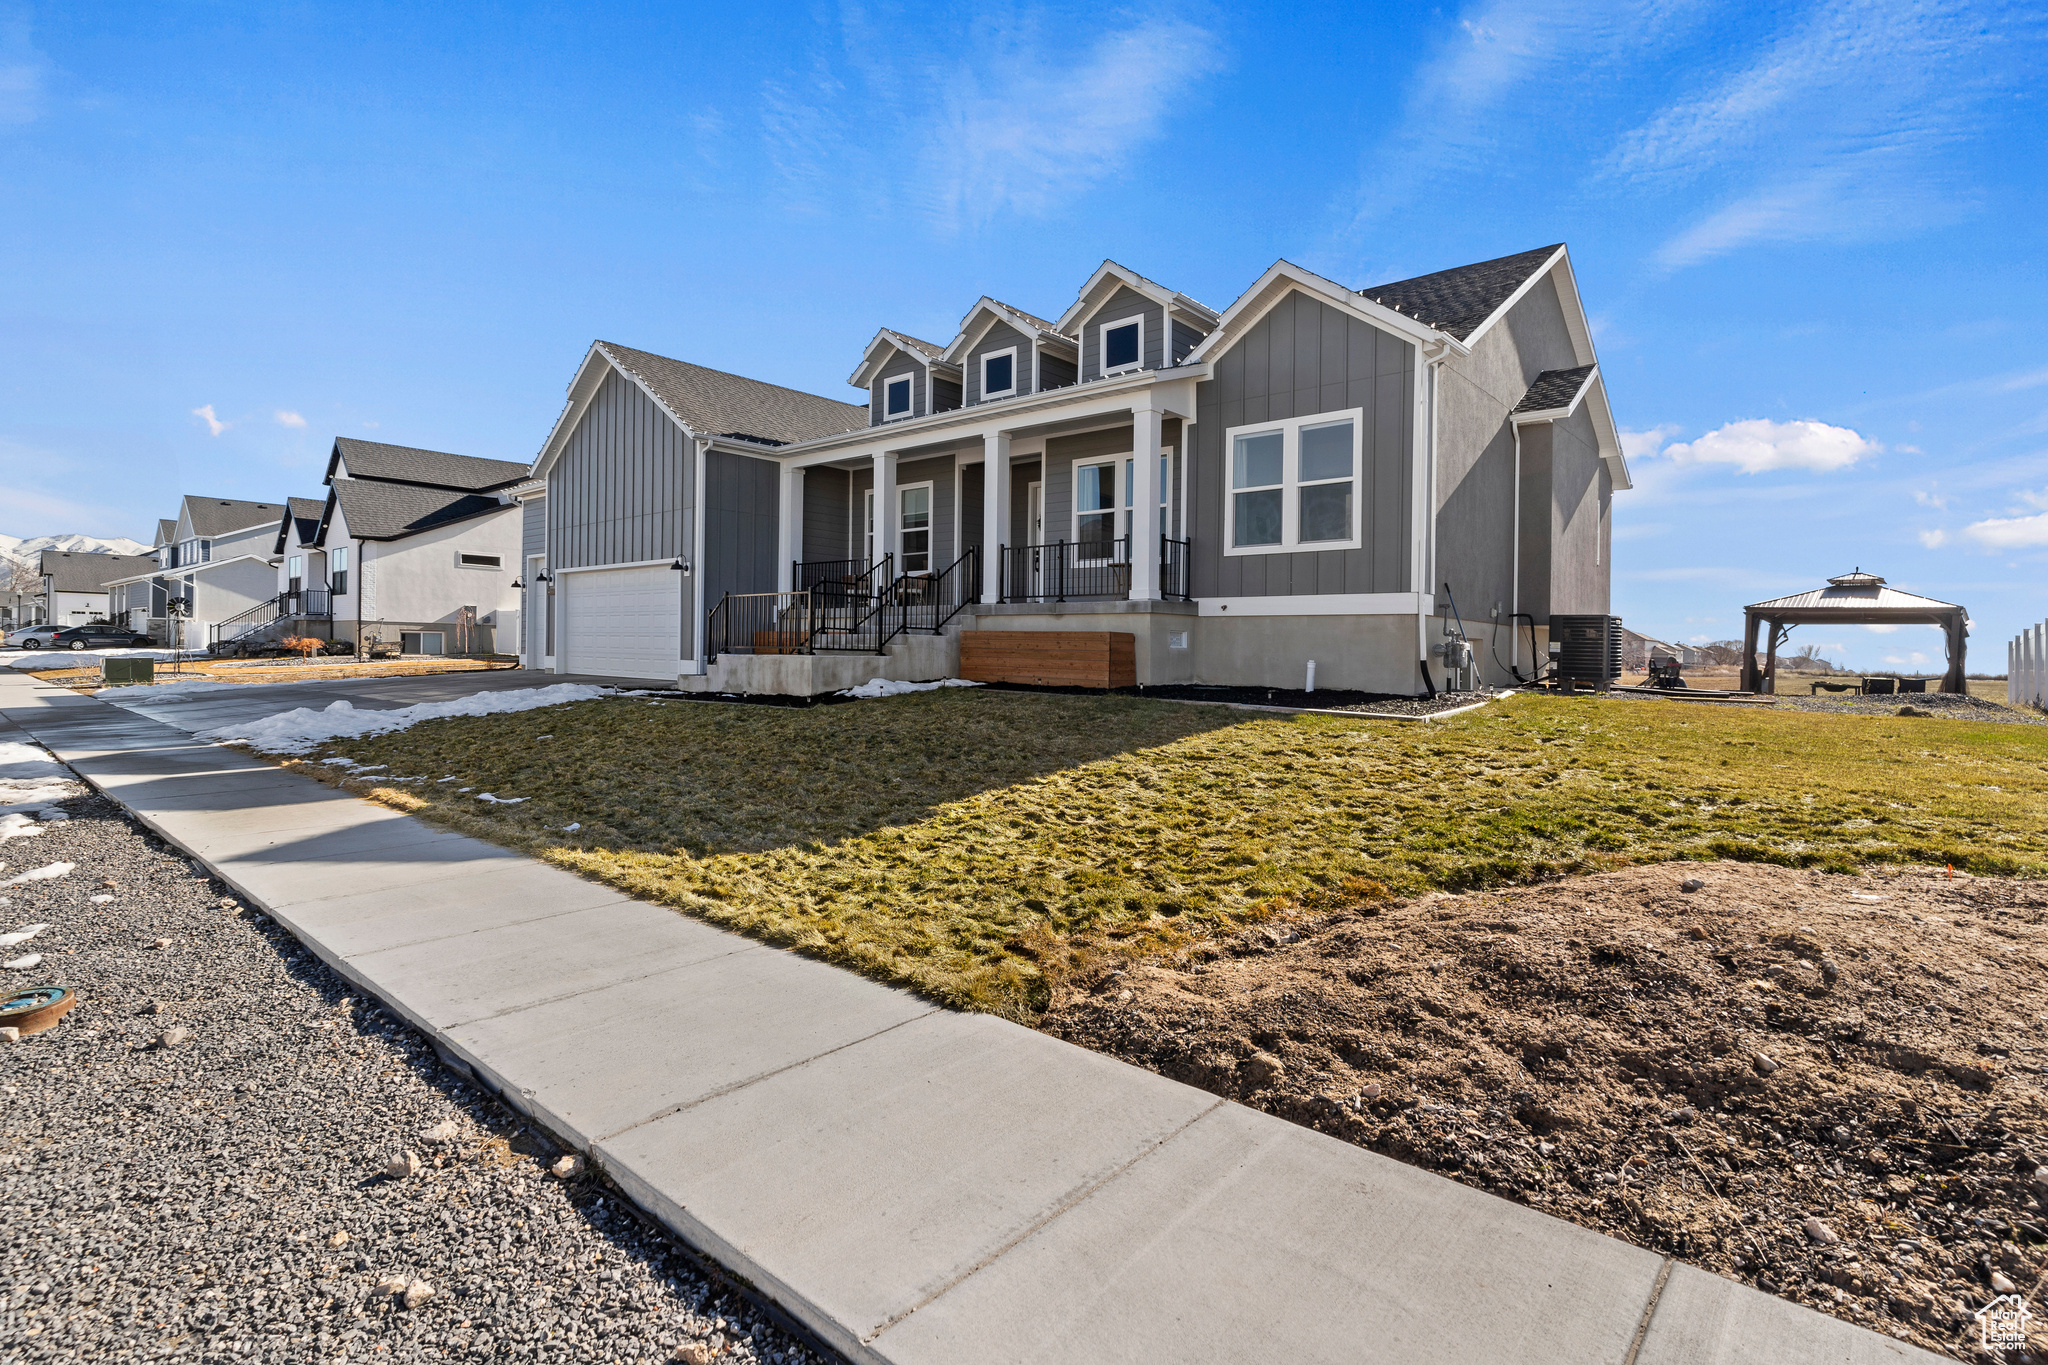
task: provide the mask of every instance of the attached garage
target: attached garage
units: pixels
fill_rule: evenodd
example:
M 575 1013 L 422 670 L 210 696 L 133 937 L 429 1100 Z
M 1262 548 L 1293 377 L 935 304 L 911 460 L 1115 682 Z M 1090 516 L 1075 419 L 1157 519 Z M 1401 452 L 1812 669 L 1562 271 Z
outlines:
M 567 673 L 655 680 L 672 685 L 680 673 L 682 594 L 687 578 L 664 564 L 637 567 L 562 571 L 557 586 L 564 589 L 559 617 L 566 647 L 561 666 Z

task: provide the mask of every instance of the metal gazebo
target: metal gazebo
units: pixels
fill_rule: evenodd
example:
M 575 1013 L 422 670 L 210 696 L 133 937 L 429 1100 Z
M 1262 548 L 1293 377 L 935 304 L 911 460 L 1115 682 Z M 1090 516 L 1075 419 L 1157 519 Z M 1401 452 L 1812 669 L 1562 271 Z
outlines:
M 1778 649 L 1794 626 L 1805 624 L 1856 625 L 1883 624 L 1930 624 L 1940 626 L 1946 635 L 1948 667 L 1939 690 L 1948 693 L 1965 692 L 1965 646 L 1969 613 L 1964 607 L 1889 588 L 1884 578 L 1858 570 L 1829 579 L 1826 587 L 1746 606 L 1742 686 L 1743 691 L 1775 691 Z M 1769 627 L 1766 662 L 1759 668 L 1757 657 L 1759 626 Z

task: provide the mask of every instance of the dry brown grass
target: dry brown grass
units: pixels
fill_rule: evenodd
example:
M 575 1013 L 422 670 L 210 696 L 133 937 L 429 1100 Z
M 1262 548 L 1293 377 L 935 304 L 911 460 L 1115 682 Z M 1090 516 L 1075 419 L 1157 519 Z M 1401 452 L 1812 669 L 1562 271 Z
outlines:
M 522 849 L 640 896 L 966 1006 L 1027 1018 L 1046 1003 L 1053 980 L 1096 953 L 1163 953 L 1262 917 L 1432 889 L 1471 889 L 1672 858 L 1741 860 L 1842 870 L 1870 864 L 1950 864 L 1983 874 L 2048 876 L 2048 727 L 1857 717 L 1525 696 L 1432 726 L 1255 713 L 1110 697 L 945 692 L 805 710 L 616 698 L 521 713 L 430 722 L 409 731 L 336 745 L 321 752 L 388 767 L 362 781 L 428 818 Z M 485 791 L 520 804 L 481 804 Z

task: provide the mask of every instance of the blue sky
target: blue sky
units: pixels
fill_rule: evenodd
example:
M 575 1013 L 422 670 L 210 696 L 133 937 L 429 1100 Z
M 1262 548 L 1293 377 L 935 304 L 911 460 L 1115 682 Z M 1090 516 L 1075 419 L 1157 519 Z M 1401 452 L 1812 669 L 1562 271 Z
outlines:
M 502 458 L 531 459 L 560 408 L 572 369 L 596 336 L 841 398 L 864 341 L 882 324 L 943 341 L 983 292 L 1055 316 L 1105 255 L 1221 308 L 1281 256 L 1358 286 L 1567 240 L 1638 484 L 1617 499 L 1616 608 L 1635 628 L 1674 639 L 1736 635 L 1742 605 L 1859 566 L 1974 611 L 1973 665 L 2002 669 L 2004 639 L 2048 613 L 2048 81 L 2048 34 L 2037 9 L 1959 4 L 1476 3 L 1462 7 L 746 6 L 23 5 L 0 3 L 0 532 L 147 536 L 184 491 L 264 499 L 314 494 L 331 438 L 347 434 Z M 1829 654 L 1866 668 L 1940 659 L 1933 631 L 1816 635 Z

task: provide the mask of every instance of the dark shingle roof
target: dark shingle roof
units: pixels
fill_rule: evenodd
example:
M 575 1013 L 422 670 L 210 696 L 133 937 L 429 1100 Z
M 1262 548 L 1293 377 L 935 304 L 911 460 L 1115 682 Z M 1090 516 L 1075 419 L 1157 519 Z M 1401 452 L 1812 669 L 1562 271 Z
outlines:
M 1368 300 L 1390 307 L 1463 342 L 1563 245 L 1559 243 L 1516 254 L 1359 290 Z
M 1549 370 L 1539 373 L 1525 396 L 1512 410 L 1516 413 L 1539 412 L 1571 407 L 1597 366 L 1587 365 L 1568 369 Z
M 287 498 L 287 521 L 281 517 L 278 540 L 274 552 L 282 553 L 288 548 L 315 543 L 325 506 L 324 499 Z
M 472 517 L 516 506 L 485 494 L 354 479 L 337 479 L 330 487 L 344 514 L 349 535 L 358 539 L 388 541 Z
M 283 514 L 283 505 L 239 500 L 229 500 L 188 495 L 183 499 L 194 537 L 213 538 L 259 526 L 275 526 Z
M 991 300 L 1043 331 L 1057 335 L 1065 335 L 1058 332 L 1056 323 L 1039 317 L 1019 308 L 997 300 Z
M 596 345 L 620 368 L 635 376 L 692 430 L 704 435 L 737 435 L 777 443 L 799 442 L 867 425 L 867 408 L 600 341 Z
M 469 456 L 338 437 L 334 444 L 336 453 L 345 464 L 349 477 L 437 488 L 481 492 L 509 486 L 527 478 L 530 467 L 524 463 Z M 329 477 L 335 471 L 330 460 Z
M 172 543 L 176 538 L 177 520 L 173 519 L 159 519 L 155 544 L 164 545 Z
M 90 593 L 103 591 L 108 582 L 151 572 L 158 566 L 155 557 L 54 551 L 44 550 L 38 570 L 45 578 L 52 578 L 55 591 Z
M 891 329 L 889 335 L 897 340 L 908 344 L 911 348 L 920 352 L 929 360 L 939 360 L 943 358 L 944 348 L 935 344 Z

